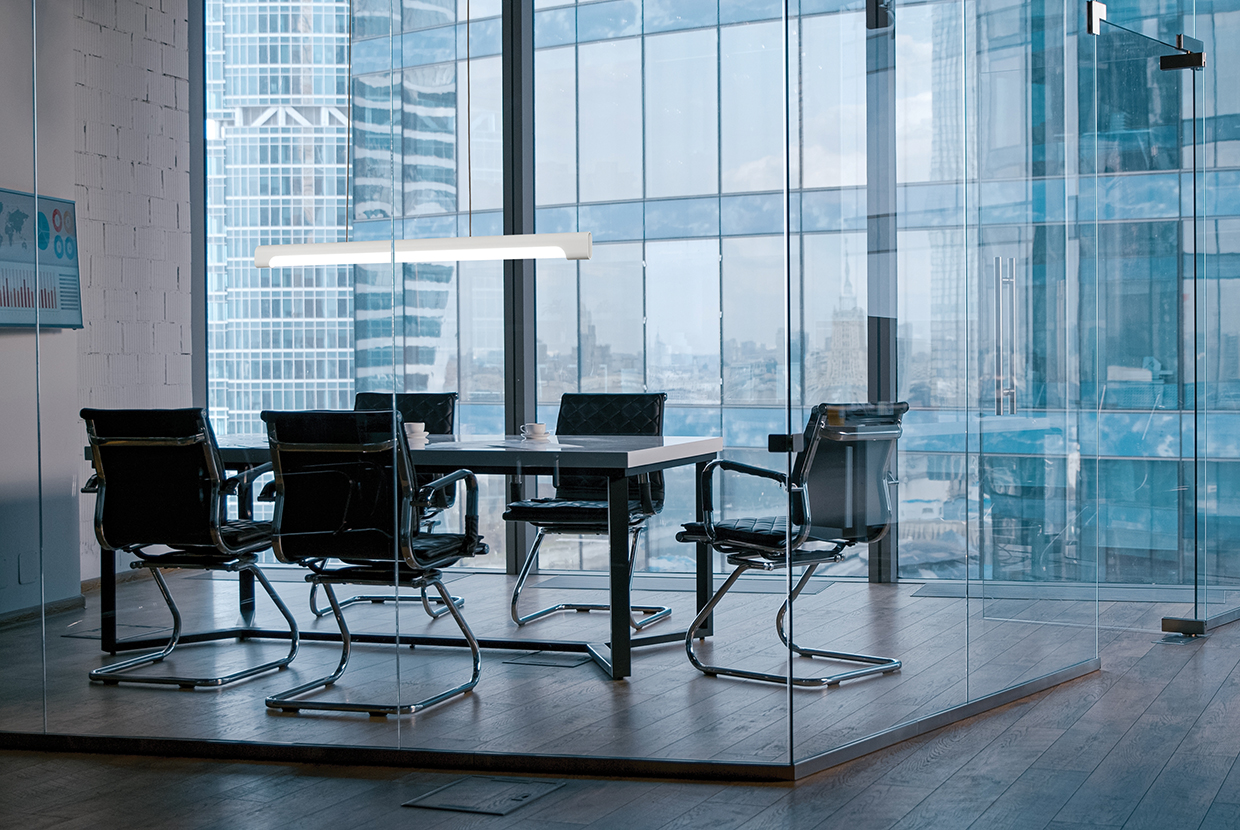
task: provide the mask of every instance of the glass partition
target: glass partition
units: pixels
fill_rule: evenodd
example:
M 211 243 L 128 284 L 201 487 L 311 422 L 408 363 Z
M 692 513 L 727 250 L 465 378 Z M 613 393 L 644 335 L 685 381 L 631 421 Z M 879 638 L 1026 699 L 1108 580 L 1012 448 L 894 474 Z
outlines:
M 44 548 L 41 530 L 39 411 L 44 304 L 43 281 L 36 278 L 39 251 L 39 228 L 33 195 L 38 188 L 34 162 L 39 111 L 34 94 L 34 43 L 29 26 L 33 10 L 29 6 L 14 10 L 13 26 L 3 34 L 3 67 L 7 78 L 0 90 L 8 116 L 0 124 L 0 138 L 10 150 L 0 161 L 0 323 L 0 383 L 6 391 L 0 398 L 0 414 L 9 427 L 3 440 L 5 463 L 0 473 L 0 619 L 23 635 L 10 641 L 5 650 L 10 655 L 12 684 L 4 708 L 4 728 L 37 733 L 45 728 L 47 693 L 43 633 L 47 622 L 43 590 Z M 58 558 L 58 564 L 77 569 L 72 546 Z M 63 584 L 56 585 L 62 591 L 50 598 L 64 600 Z
M 39 181 L 25 164 L 0 166 L 0 280 L 66 257 L 71 236 L 81 259 L 83 333 L 39 319 L 0 328 L 12 445 L 0 495 L 0 632 L 17 673 L 2 730 L 364 747 L 537 759 L 570 755 L 594 771 L 611 761 L 764 764 L 807 771 L 1091 670 L 1118 630 L 1223 620 L 1238 606 L 1230 544 L 1230 386 L 1240 368 L 1229 320 L 1232 236 L 1228 92 L 1203 72 L 1162 70 L 1184 20 L 1119 3 L 1097 37 L 1086 31 L 1086 7 L 1011 3 L 635 2 L 628 0 L 324 0 L 295 7 L 252 0 L 211 0 L 202 23 L 205 169 L 192 168 L 180 68 L 144 68 L 140 93 L 125 61 L 73 41 L 89 77 L 49 67 L 35 108 L 26 95 L 35 78 L 5 72 L 3 91 L 31 121 L 0 124 L 6 147 L 32 147 L 39 118 Z M 334 586 L 353 640 L 347 672 L 305 699 L 360 704 L 355 711 L 264 703 L 339 666 L 342 639 L 324 587 L 272 549 L 257 562 L 300 629 L 295 662 L 219 688 L 182 692 L 88 673 L 162 647 L 175 625 L 154 570 L 104 552 L 94 530 L 99 447 L 84 462 L 80 407 L 174 409 L 205 403 L 227 476 L 271 458 L 264 412 L 351 411 L 360 403 L 383 414 L 359 438 L 382 489 L 348 501 L 386 515 L 381 578 Z M 134 672 L 213 678 L 290 653 L 281 608 L 244 567 L 163 571 L 187 634 L 173 656 Z M 716 442 L 686 463 L 573 468 L 565 395 L 660 393 L 663 438 Z M 475 657 L 433 584 L 399 582 L 412 513 L 384 512 L 387 499 L 417 507 L 417 533 L 466 535 L 474 517 L 489 552 L 449 566 L 442 579 L 483 646 L 478 688 L 414 714 L 367 717 L 471 674 Z M 592 258 L 515 267 L 497 262 L 398 263 L 397 240 L 502 234 L 524 196 L 538 232 L 591 231 Z M 259 269 L 252 258 L 258 244 L 382 242 L 387 261 Z M 806 525 L 818 532 L 794 563 L 758 544 L 708 547 L 702 474 L 709 472 L 711 525 L 760 516 L 788 542 Z M 518 575 L 538 531 L 510 506 L 565 497 L 581 485 L 593 519 L 547 535 L 529 577 Z M 225 494 L 228 520 L 272 522 L 290 485 L 271 470 Z M 452 428 L 411 443 L 400 411 L 408 394 L 454 394 Z M 509 430 L 516 412 L 549 426 L 553 443 L 539 456 Z M 420 488 L 464 465 L 479 474 L 476 497 L 462 479 L 441 502 Z M 687 643 L 694 617 L 739 565 L 742 574 Z M 50 10 L 43 32 L 68 39 L 85 18 Z M 88 25 L 130 40 L 134 23 L 117 16 Z M 40 194 L 22 226 L 8 192 Z M 478 451 L 468 463 L 435 455 L 436 443 Z M 519 142 L 506 119 L 519 109 L 533 124 Z M 1210 36 L 1224 43 L 1229 17 L 1210 12 Z M 876 673 L 801 684 L 861 664 Z M 805 471 L 818 462 L 842 478 L 826 486 Z M 14 42 L 3 65 L 26 64 L 31 50 Z M 179 17 L 159 50 L 183 50 Z M 559 602 L 567 608 L 532 621 L 520 613 Z M 515 175 L 510 141 L 534 159 Z M 201 285 L 194 267 L 196 245 L 207 251 Z M 522 11 L 526 41 L 505 28 Z M 206 209 L 191 201 L 202 171 Z M 315 474 L 350 466 L 326 457 Z M 347 563 L 325 552 L 319 570 Z M 351 512 L 331 534 L 354 531 Z
M 976 183 L 966 192 L 968 290 L 972 330 L 970 398 L 976 408 L 976 567 L 969 572 L 970 617 L 968 695 L 971 701 L 1094 659 L 1097 655 L 1097 577 L 1095 549 L 1081 535 L 1096 522 L 1092 506 L 1081 486 L 1092 461 L 1080 389 L 1082 355 L 1090 355 L 1098 331 L 1089 316 L 1094 307 L 1083 300 L 1079 222 L 1069 211 L 1069 194 L 1079 192 L 1080 169 L 1069 153 L 1066 127 L 1078 114 L 1067 94 L 1072 65 L 1063 33 L 1075 28 L 1078 8 L 1045 8 L 1030 16 L 1022 6 L 979 6 L 967 42 L 977 84 L 969 99 L 974 118 L 967 150 Z
M 1096 230 L 1086 237 L 1092 249 L 1082 270 L 1094 284 L 1098 334 L 1092 365 L 1083 370 L 1083 391 L 1097 411 L 1100 462 L 1096 487 L 1101 582 L 1145 585 L 1149 599 L 1171 603 L 1164 616 L 1203 621 L 1225 605 L 1223 594 L 1212 594 L 1208 570 L 1217 574 L 1217 557 L 1210 559 L 1210 531 L 1221 527 L 1208 478 L 1220 469 L 1209 436 L 1219 350 L 1211 348 L 1215 307 L 1209 305 L 1210 285 L 1197 250 L 1205 195 L 1202 175 L 1201 72 L 1162 65 L 1183 52 L 1170 44 L 1109 21 L 1102 21 L 1094 45 L 1093 70 L 1095 141 L 1082 144 L 1082 158 L 1092 163 L 1096 188 Z

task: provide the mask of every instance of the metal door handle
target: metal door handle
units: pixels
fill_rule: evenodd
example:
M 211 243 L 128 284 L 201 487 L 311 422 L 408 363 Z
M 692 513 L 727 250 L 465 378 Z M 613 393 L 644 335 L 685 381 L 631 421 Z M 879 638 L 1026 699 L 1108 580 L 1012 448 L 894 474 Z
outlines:
M 1015 376 L 1016 326 L 1016 287 L 1014 258 L 1008 259 L 1008 276 L 1003 276 L 1003 262 L 1001 257 L 995 257 L 995 415 L 1000 416 L 1004 415 L 1004 402 L 1009 401 L 1009 411 L 1011 415 L 1017 415 L 1017 392 Z M 1009 319 L 1008 323 L 1010 347 L 1007 357 L 1007 373 L 1004 369 L 1004 317 L 1003 296 L 1005 287 L 1010 290 Z

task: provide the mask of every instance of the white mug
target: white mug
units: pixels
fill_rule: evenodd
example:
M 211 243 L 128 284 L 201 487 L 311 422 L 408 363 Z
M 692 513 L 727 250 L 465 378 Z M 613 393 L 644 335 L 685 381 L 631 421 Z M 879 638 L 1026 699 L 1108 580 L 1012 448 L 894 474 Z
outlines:
M 424 422 L 405 422 L 404 429 L 407 439 L 414 440 L 425 439 L 427 435 Z
M 523 437 L 535 439 L 547 437 L 546 423 L 526 423 L 521 426 L 520 431 Z

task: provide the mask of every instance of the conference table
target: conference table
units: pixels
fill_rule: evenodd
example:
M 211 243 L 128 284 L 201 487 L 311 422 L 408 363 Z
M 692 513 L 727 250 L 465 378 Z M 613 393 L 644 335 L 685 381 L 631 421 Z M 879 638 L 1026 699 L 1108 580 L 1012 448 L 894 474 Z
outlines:
M 485 635 L 477 637 L 482 648 L 585 652 L 615 680 L 632 675 L 632 649 L 683 640 L 687 631 L 634 636 L 629 624 L 631 580 L 628 548 L 629 480 L 639 475 L 691 464 L 695 466 L 695 520 L 703 521 L 701 478 L 705 466 L 723 449 L 721 437 L 648 436 L 553 436 L 546 440 L 529 440 L 516 436 L 431 436 L 426 445 L 411 447 L 411 457 L 419 473 L 468 469 L 479 475 L 529 476 L 587 472 L 607 478 L 610 611 L 610 639 L 604 643 L 575 640 L 546 640 Z M 228 469 L 242 471 L 271 461 L 265 434 L 223 435 L 218 440 L 222 461 Z M 116 640 L 115 579 L 103 579 L 103 651 L 113 651 L 162 646 L 165 641 L 151 638 Z M 240 599 L 243 625 L 224 633 L 249 638 L 287 638 L 290 633 L 253 627 L 254 597 L 252 574 L 241 572 Z M 714 592 L 711 553 L 707 544 L 696 545 L 696 601 L 700 612 Z M 465 645 L 464 638 L 421 635 L 352 634 L 352 641 L 434 645 Z M 238 492 L 239 518 L 250 518 L 253 495 L 245 488 Z M 301 640 L 339 641 L 340 635 L 334 632 L 301 631 Z M 220 630 L 201 635 L 184 634 L 181 643 L 220 638 Z M 104 550 L 103 573 L 116 569 Z M 699 633 L 711 634 L 709 619 Z

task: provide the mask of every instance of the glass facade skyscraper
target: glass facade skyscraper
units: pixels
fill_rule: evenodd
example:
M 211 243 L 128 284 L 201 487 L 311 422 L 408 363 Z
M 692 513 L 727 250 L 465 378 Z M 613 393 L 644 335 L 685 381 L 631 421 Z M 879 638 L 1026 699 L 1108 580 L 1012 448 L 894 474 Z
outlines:
M 206 4 L 206 129 L 208 164 L 208 311 L 210 413 L 218 433 L 260 433 L 262 409 L 351 407 L 354 387 L 354 313 L 352 275 L 347 267 L 327 267 L 262 270 L 253 267 L 253 249 L 259 244 L 342 241 L 345 237 L 349 153 L 347 72 L 350 3 L 321 0 L 294 3 L 210 0 Z

